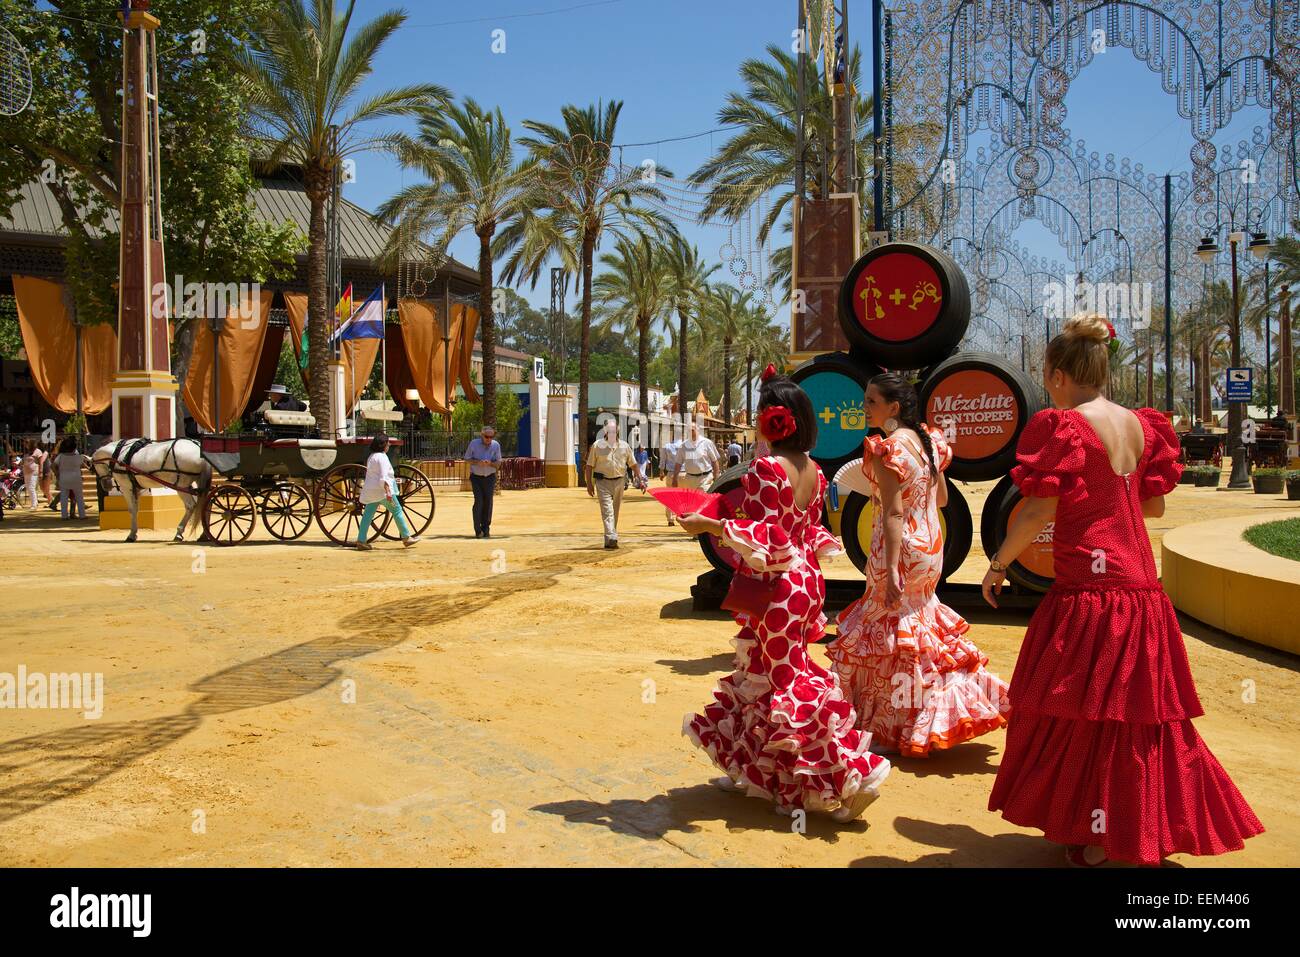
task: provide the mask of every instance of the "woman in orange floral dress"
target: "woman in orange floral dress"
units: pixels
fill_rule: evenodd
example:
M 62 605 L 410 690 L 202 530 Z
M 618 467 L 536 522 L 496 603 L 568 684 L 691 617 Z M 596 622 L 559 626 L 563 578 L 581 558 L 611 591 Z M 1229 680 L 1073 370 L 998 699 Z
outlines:
M 863 467 L 872 487 L 875 509 L 865 595 L 839 615 L 839 638 L 827 649 L 835 671 L 858 716 L 858 728 L 872 734 L 872 750 L 924 757 L 932 748 L 945 749 L 1006 725 L 1007 684 L 984 669 L 987 659 L 965 636 L 970 625 L 935 596 L 943 566 L 943 543 L 939 510 L 948 501 L 944 472 L 953 455 L 942 434 L 921 424 L 915 388 L 894 373 L 873 377 L 866 392 L 866 408 L 870 424 L 886 433 L 885 438 L 867 437 Z

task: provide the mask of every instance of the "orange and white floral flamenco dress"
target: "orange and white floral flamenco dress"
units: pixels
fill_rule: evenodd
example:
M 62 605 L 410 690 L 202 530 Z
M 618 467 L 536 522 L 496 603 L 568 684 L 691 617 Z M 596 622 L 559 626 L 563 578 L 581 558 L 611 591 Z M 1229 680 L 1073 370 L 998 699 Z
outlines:
M 895 434 L 885 438 L 867 437 L 863 467 L 870 483 L 878 516 L 873 524 L 865 595 L 839 614 L 839 638 L 827 649 L 834 670 L 858 717 L 858 728 L 872 734 L 873 749 L 895 749 L 904 756 L 926 756 L 932 748 L 945 749 L 1007 725 L 1008 684 L 984 670 L 988 659 L 965 636 L 969 623 L 935 596 L 943 566 L 943 541 L 937 497 L 938 485 L 923 450 L 912 447 L 916 440 Z M 885 568 L 884 522 L 879 519 L 879 487 L 874 469 L 888 468 L 898 476 L 903 510 L 903 530 L 898 569 Z M 939 471 L 948 467 L 953 455 L 941 433 L 929 430 Z M 889 574 L 900 574 L 903 591 L 898 607 L 887 607 L 886 590 Z

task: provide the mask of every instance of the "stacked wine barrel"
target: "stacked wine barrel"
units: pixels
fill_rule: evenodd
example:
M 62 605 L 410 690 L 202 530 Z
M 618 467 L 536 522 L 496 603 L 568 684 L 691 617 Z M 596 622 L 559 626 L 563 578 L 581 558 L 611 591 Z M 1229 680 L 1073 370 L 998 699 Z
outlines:
M 811 454 L 831 483 L 825 510 L 826 525 L 840 537 L 852 562 L 864 572 L 869 554 L 874 511 L 860 467 L 867 431 L 864 394 L 869 379 L 887 369 L 916 375 L 928 424 L 946 434 L 955 455 L 946 475 L 961 483 L 998 480 L 983 504 L 979 537 L 986 555 L 994 554 L 1022 500 L 1008 473 L 1014 464 L 1016 444 L 1026 423 L 1040 407 L 1039 392 L 1023 372 L 995 354 L 957 351 L 970 322 L 970 293 L 964 274 L 948 254 L 927 246 L 902 242 L 880 245 L 859 258 L 841 282 L 838 318 L 851 348 L 847 351 L 820 355 L 795 368 L 790 377 L 809 395 L 818 423 L 818 441 Z M 948 503 L 940 514 L 944 529 L 944 579 L 963 565 L 973 540 L 972 515 L 961 490 L 950 480 Z M 1012 581 L 1030 591 L 1045 591 L 1053 579 L 1050 527 L 1008 571 Z M 723 572 L 733 571 L 740 558 L 716 538 L 701 536 L 702 547 L 711 564 Z M 744 497 L 739 483 L 747 464 L 723 472 L 713 490 L 724 494 L 735 515 Z

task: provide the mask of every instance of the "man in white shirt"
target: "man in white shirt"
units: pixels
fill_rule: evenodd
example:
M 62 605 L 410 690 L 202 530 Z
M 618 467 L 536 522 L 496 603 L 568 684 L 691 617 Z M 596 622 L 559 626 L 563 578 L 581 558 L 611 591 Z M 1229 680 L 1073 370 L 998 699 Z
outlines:
M 634 485 L 643 490 L 645 485 L 636 466 L 632 450 L 628 443 L 618 437 L 618 426 L 614 420 L 606 421 L 603 433 L 592 445 L 586 460 L 586 483 L 589 496 L 598 497 L 604 528 L 604 548 L 615 550 L 618 546 L 617 521 L 628 470 L 632 469 Z
M 681 442 L 674 466 L 674 473 L 675 484 L 682 487 L 706 488 L 716 480 L 719 468 L 720 458 L 719 452 L 713 442 L 700 434 L 698 423 L 692 423 L 689 437 Z

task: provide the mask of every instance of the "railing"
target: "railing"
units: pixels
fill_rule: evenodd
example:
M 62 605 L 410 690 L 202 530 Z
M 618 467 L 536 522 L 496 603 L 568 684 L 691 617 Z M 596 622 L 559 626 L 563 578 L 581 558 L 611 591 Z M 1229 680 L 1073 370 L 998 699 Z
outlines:
M 497 473 L 499 490 L 519 490 L 541 487 L 545 484 L 545 465 L 543 460 L 529 457 L 511 457 L 502 459 Z M 469 489 L 469 464 L 466 460 L 457 458 L 437 459 L 408 459 L 403 454 L 402 458 L 421 470 L 434 485 L 452 486 L 462 490 Z
M 543 459 L 526 457 L 503 458 L 498 474 L 500 486 L 505 489 L 524 489 L 542 487 L 545 482 L 545 464 Z
M 404 429 L 390 432 L 392 436 L 402 438 L 405 444 L 402 450 L 403 457 L 414 460 L 454 459 L 462 457 L 470 441 L 478 436 L 477 432 L 460 431 L 454 432 L 434 432 L 415 429 Z M 497 433 L 496 440 L 501 447 L 503 458 L 517 455 L 517 433 Z
M 451 486 L 458 488 L 469 488 L 468 464 L 465 460 L 456 458 L 435 459 L 407 457 L 404 453 L 400 457 L 422 471 L 433 485 Z

